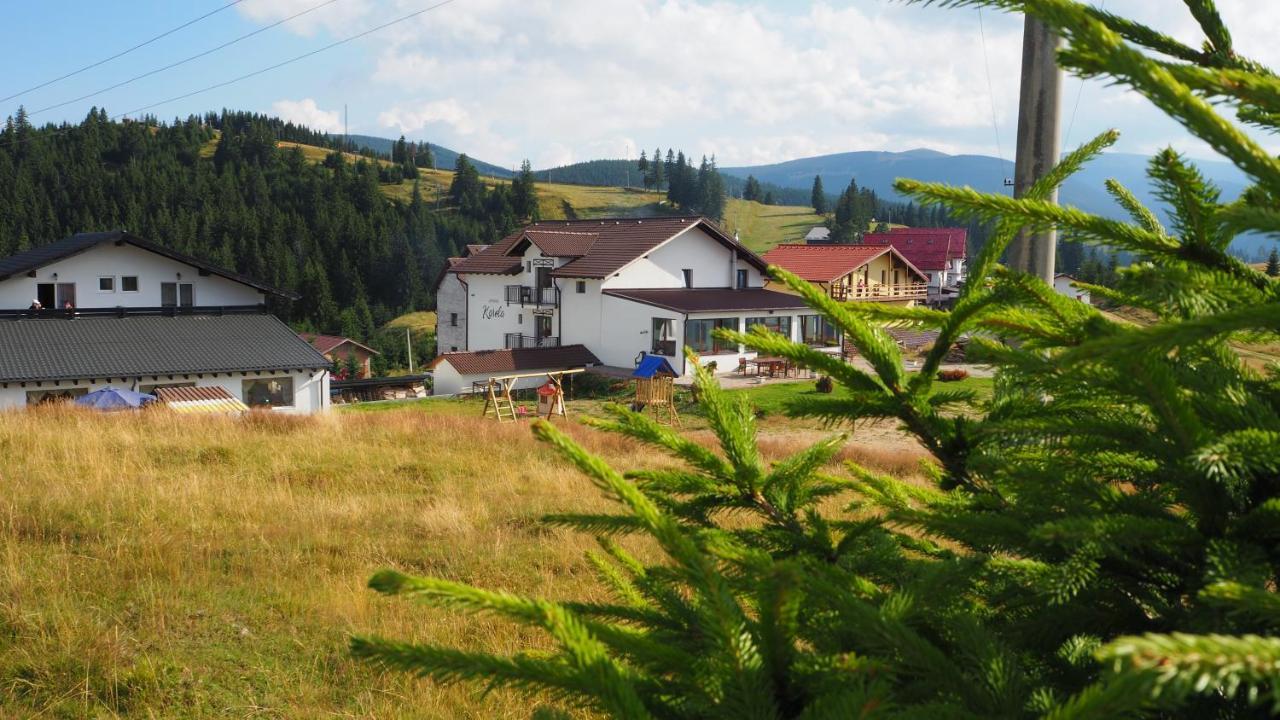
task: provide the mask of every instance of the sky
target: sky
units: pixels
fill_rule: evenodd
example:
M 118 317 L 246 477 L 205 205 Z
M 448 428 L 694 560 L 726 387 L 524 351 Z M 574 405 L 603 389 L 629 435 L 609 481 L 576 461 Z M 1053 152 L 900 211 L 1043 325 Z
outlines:
M 322 53 L 223 87 L 190 94 L 284 61 L 430 6 L 441 0 L 243 0 L 219 11 L 231 0 L 45 0 L 8 7 L 0 35 L 7 61 L 0 77 L 0 97 L 16 94 L 122 51 L 209 12 L 214 14 L 135 51 L 59 81 L 0 102 L 0 115 L 10 115 L 24 104 L 35 123 L 78 121 L 95 105 L 114 115 L 150 113 L 166 119 L 225 108 L 263 112 L 331 132 L 342 132 L 345 105 L 349 132 L 437 143 L 504 167 L 527 158 L 538 168 L 604 157 L 635 157 L 658 146 L 715 156 L 722 166 L 761 164 L 835 152 L 927 148 L 953 154 L 976 153 L 1013 159 L 1022 17 L 879 0 L 784 1 L 676 0 L 456 0 Z M 1214 154 L 1132 92 L 1068 76 L 1062 93 L 1064 146 L 1073 147 L 1109 127 L 1123 133 L 1116 150 L 1146 154 L 1170 145 L 1201 159 Z M 1272 37 L 1280 22 L 1280 1 L 1218 0 L 1240 52 L 1274 67 L 1280 65 L 1280 45 Z M 1177 0 L 1109 0 L 1106 9 L 1144 21 L 1193 45 L 1201 38 L 1191 16 Z M 256 31 L 255 35 L 187 63 L 97 94 L 97 92 Z

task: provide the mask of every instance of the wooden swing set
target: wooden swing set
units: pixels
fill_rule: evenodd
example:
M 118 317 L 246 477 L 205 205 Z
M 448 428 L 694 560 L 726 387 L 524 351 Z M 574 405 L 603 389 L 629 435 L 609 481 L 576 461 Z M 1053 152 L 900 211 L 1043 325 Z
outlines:
M 489 378 L 484 387 L 486 398 L 481 417 L 487 417 L 492 407 L 494 417 L 500 422 L 513 422 L 519 419 L 512 395 L 516 382 L 521 379 L 546 376 L 548 383 L 542 387 L 549 387 L 550 393 L 540 393 L 540 400 L 534 416 L 541 417 L 545 406 L 545 416 L 548 420 L 553 415 L 567 417 L 564 399 L 563 381 L 565 376 L 583 372 L 582 368 L 575 369 L 494 376 Z

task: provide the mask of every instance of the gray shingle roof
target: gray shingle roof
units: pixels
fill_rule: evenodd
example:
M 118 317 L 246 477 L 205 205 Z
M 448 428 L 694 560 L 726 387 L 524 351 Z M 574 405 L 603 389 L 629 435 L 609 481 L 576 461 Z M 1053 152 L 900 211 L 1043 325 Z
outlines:
M 179 316 L 139 315 L 120 317 L 79 317 L 72 319 L 28 319 L 0 320 L 0 382 L 68 380 L 92 378 L 245 371 L 274 371 L 329 368 L 330 362 L 277 318 L 268 314 L 244 314 L 236 315 L 183 315 Z
M 125 231 L 116 231 L 80 233 L 0 259 L 0 280 L 33 270 L 108 242 L 127 244 L 156 253 L 210 274 L 217 275 L 247 285 L 265 293 L 296 300 L 297 294 L 271 287 L 248 277 L 154 243 Z

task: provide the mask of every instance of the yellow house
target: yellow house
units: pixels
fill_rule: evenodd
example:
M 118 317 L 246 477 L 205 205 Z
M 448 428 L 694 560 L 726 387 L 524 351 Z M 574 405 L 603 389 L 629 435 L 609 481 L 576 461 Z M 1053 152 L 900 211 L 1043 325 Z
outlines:
M 927 298 L 928 277 L 891 246 L 782 244 L 764 254 L 765 260 L 821 287 L 836 301 L 886 302 L 908 307 Z M 785 287 L 773 281 L 771 289 L 787 291 Z

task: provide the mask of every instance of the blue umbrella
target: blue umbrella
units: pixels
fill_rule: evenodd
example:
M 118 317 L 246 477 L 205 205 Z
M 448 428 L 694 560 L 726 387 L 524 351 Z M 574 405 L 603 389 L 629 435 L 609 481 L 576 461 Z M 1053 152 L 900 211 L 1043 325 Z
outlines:
M 156 400 L 155 396 L 124 389 L 109 386 L 86 394 L 74 400 L 76 405 L 109 411 L 139 408 L 146 404 Z

